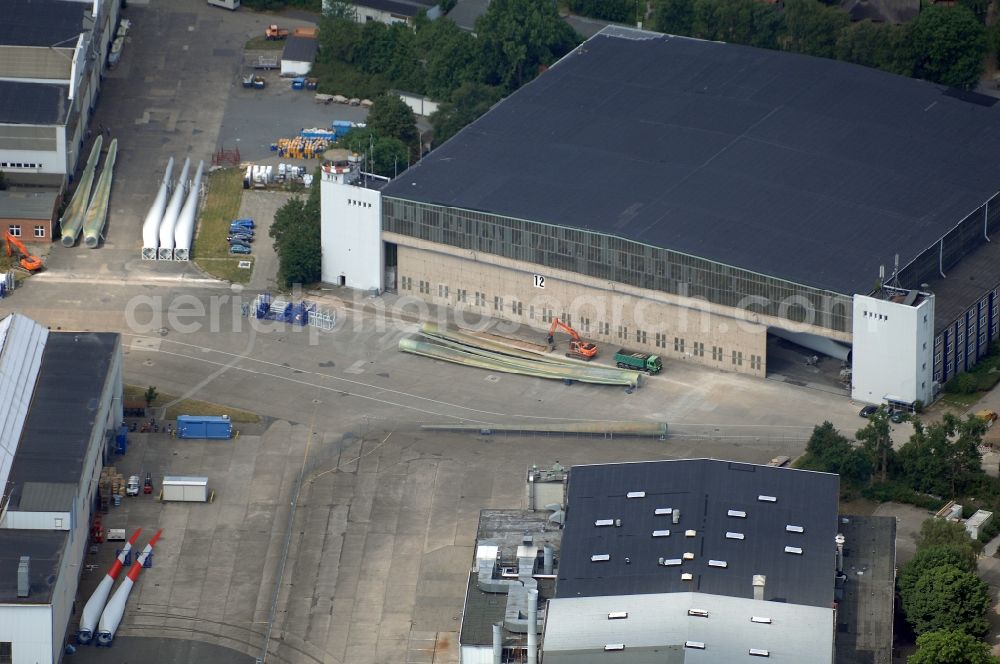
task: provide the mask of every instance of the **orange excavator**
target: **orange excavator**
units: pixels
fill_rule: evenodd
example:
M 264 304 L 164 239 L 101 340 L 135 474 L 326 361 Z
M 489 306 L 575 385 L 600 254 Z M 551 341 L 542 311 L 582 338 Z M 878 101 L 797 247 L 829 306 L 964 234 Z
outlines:
M 30 253 L 22 242 L 8 231 L 6 234 L 6 248 L 7 256 L 13 256 L 15 248 L 20 256 L 19 262 L 20 266 L 27 271 L 32 273 L 41 269 L 43 265 L 41 258 L 37 257 Z
M 548 335 L 548 342 L 551 350 L 555 350 L 554 335 L 556 331 L 561 330 L 570 335 L 571 339 L 569 347 L 569 352 L 565 353 L 567 357 L 572 357 L 589 361 L 596 357 L 598 353 L 598 348 L 596 344 L 583 341 L 578 333 L 571 327 L 557 318 L 553 318 Z

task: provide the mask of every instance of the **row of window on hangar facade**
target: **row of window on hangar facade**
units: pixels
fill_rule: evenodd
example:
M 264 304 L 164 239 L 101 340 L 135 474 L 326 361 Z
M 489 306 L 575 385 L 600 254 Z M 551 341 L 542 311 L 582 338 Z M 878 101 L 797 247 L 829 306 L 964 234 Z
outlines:
M 887 321 L 889 317 L 885 314 L 878 313 L 876 312 L 872 312 L 865 310 L 863 313 L 863 317 L 868 318 Z
M 8 227 L 8 232 L 15 237 L 22 237 L 22 232 L 21 225 L 17 224 L 10 224 Z M 34 227 L 34 237 L 41 238 L 46 237 L 46 225 L 36 225 Z
M 818 289 L 669 250 L 603 234 L 483 213 L 383 197 L 382 230 L 417 238 L 644 288 L 705 300 L 719 305 L 749 309 L 758 313 L 841 331 L 852 331 L 853 297 Z
M 626 343 L 634 339 L 635 343 L 649 345 L 649 336 L 646 330 L 631 329 L 626 325 L 615 325 L 616 335 L 612 335 L 612 323 L 593 320 L 587 317 L 580 317 L 577 322 L 580 332 L 587 334 L 596 334 L 619 339 Z M 668 349 L 672 346 L 675 353 L 697 357 L 705 357 L 705 343 L 697 341 L 690 342 L 684 338 L 675 336 L 671 338 L 666 332 L 654 332 L 653 337 L 654 347 Z M 507 311 L 516 316 L 525 316 L 525 302 L 513 300 L 506 302 L 503 296 L 490 297 L 485 293 L 477 292 L 473 294 L 473 306 L 484 308 L 492 307 L 495 311 Z M 538 306 L 538 319 L 544 323 L 550 323 L 556 317 L 570 326 L 574 325 L 572 313 L 561 311 L 557 317 L 553 309 Z M 454 294 L 455 304 L 469 304 L 469 294 L 466 289 L 455 289 Z M 751 369 L 761 370 L 764 356 L 749 354 L 748 362 Z M 401 291 L 414 291 L 413 277 L 401 276 L 399 282 Z M 421 294 L 432 295 L 432 282 L 418 279 L 417 290 Z M 711 346 L 711 359 L 722 362 L 726 356 L 722 346 Z M 732 350 L 730 356 L 732 365 L 743 366 L 745 357 L 742 351 Z M 452 291 L 448 285 L 437 284 L 437 296 L 451 300 Z M 528 304 L 526 317 L 530 320 L 536 320 L 536 307 Z

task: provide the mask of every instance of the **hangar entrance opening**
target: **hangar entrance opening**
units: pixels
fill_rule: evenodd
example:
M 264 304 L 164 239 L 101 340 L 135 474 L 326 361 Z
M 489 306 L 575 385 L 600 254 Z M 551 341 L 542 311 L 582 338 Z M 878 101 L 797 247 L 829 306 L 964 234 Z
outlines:
M 398 256 L 398 251 L 396 243 L 387 242 L 383 242 L 384 268 L 384 291 L 397 292 Z
M 780 328 L 768 328 L 767 341 L 767 378 L 841 394 L 850 395 L 850 348 L 834 341 L 813 335 L 801 335 L 804 339 Z

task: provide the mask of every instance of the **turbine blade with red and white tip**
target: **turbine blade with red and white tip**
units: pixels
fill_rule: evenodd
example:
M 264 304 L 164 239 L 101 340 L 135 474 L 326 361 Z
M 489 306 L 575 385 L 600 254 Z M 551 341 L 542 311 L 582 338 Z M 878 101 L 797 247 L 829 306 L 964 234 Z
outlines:
M 136 559 L 125 578 L 108 601 L 106 606 L 100 618 L 97 636 L 99 645 L 110 645 L 121 622 L 131 590 L 154 546 L 162 532 L 162 528 L 153 537 Z
M 122 549 L 111 567 L 88 600 L 82 611 L 77 637 L 80 643 L 89 643 L 93 636 L 94 630 L 97 626 L 114 582 L 119 575 L 124 565 L 125 560 L 139 536 L 142 528 L 135 531 Z

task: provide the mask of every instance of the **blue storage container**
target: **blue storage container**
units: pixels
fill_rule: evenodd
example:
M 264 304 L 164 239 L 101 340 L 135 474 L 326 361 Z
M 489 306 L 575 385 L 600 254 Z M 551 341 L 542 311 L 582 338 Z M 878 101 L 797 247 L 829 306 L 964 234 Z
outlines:
M 116 436 L 116 443 L 115 450 L 116 454 L 122 455 L 127 452 L 128 444 L 127 434 L 129 429 L 125 426 L 120 426 Z
M 304 88 L 305 81 L 304 77 L 293 78 L 292 85 L 292 89 L 300 90 Z
M 231 420 L 226 416 L 196 416 L 182 415 L 177 417 L 177 438 L 196 439 L 229 439 L 232 435 L 232 429 Z

